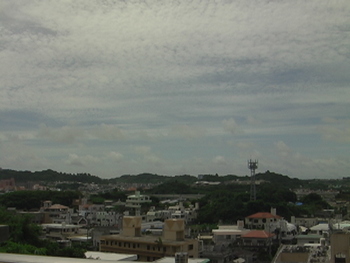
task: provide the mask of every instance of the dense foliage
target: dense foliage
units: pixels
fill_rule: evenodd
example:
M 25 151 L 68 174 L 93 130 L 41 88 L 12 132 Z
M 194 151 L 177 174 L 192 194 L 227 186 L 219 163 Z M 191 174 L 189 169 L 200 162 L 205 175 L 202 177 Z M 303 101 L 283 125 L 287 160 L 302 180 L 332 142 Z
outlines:
M 177 179 L 173 179 L 173 180 L 166 182 L 160 185 L 154 187 L 147 192 L 150 194 L 190 194 L 195 193 L 194 189 L 189 185 L 185 183 L 181 182 L 180 183 Z
M 96 176 L 85 173 L 78 174 L 74 174 L 62 173 L 51 170 L 46 170 L 33 172 L 29 171 L 18 171 L 7 169 L 0 169 L 0 180 L 5 179 L 9 179 L 14 178 L 16 182 L 56 182 L 60 181 L 65 182 L 71 181 L 70 182 L 103 183 L 102 179 Z
M 35 209 L 39 209 L 42 205 L 42 201 L 50 200 L 54 203 L 63 204 L 61 205 L 71 206 L 74 200 L 77 199 L 81 196 L 81 193 L 74 191 L 31 191 L 19 191 L 11 192 L 4 194 L 0 195 L 0 205 L 7 207 L 14 207 L 18 209 L 28 210 Z
M 85 257 L 84 253 L 86 250 L 86 248 L 79 246 L 74 246 L 67 248 L 60 248 L 57 242 L 53 242 L 46 240 L 39 239 L 42 231 L 40 226 L 36 224 L 32 224 L 31 221 L 30 215 L 22 214 L 18 214 L 7 211 L 4 207 L 0 206 L 0 223 L 3 224 L 8 225 L 10 229 L 10 237 L 8 241 L 0 244 L 0 252 L 7 253 L 32 254 L 45 255 L 51 256 L 72 257 L 82 258 Z

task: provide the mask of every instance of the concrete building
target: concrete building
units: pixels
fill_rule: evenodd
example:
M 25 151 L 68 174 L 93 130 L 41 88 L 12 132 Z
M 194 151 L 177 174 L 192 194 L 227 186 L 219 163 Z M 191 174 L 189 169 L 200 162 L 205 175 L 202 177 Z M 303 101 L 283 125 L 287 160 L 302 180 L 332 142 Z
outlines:
M 42 226 L 45 238 L 58 242 L 58 243 L 70 245 L 70 238 L 74 237 L 81 236 L 79 229 L 82 227 L 75 225 L 71 225 L 63 223 L 64 224 L 44 224 L 40 225 Z
M 187 253 L 189 258 L 198 258 L 199 254 L 199 243 L 197 239 L 185 239 L 185 222 L 181 219 L 169 219 L 164 222 L 163 236 L 162 237 L 150 235 L 142 235 L 141 230 L 141 224 L 142 218 L 139 216 L 124 216 L 123 221 L 123 228 L 121 234 L 115 235 L 102 236 L 100 239 L 100 252 L 109 252 L 129 254 L 138 254 L 138 261 L 153 261 L 165 257 L 174 257 L 177 252 L 183 252 Z
M 218 245 L 223 245 L 233 244 L 241 238 L 241 236 L 251 231 L 249 230 L 244 228 L 244 223 L 243 221 L 239 221 L 238 220 L 237 225 L 220 225 L 219 224 L 218 229 L 214 229 L 212 230 L 213 238 L 213 242 Z
M 293 262 L 302 263 L 330 263 L 331 254 L 328 246 L 322 245 L 324 246 L 316 245 L 317 246 L 311 245 L 307 246 L 291 245 L 284 245 L 280 247 L 273 260 L 272 263 L 289 263 Z
M 256 213 L 246 217 L 245 220 L 245 224 L 246 228 L 251 229 L 267 229 L 273 224 L 283 219 L 282 218 L 282 217 L 277 215 L 276 213 L 276 209 L 275 208 L 271 208 L 271 212 L 262 212 Z
M 9 178 L 11 179 L 6 179 L 0 180 L 0 191 L 9 192 L 7 191 L 12 191 L 16 190 L 16 186 L 14 178 Z
M 272 244 L 273 238 L 275 235 L 275 234 L 268 232 L 267 232 L 264 230 L 252 230 L 242 236 L 242 245 L 245 247 L 262 247 L 267 248 L 271 246 Z
M 331 258 L 330 263 L 350 263 L 350 232 L 338 231 L 331 235 L 330 241 L 331 243 Z
M 141 208 L 142 204 L 149 203 L 151 203 L 151 200 L 149 196 L 145 195 L 141 195 L 139 191 L 135 191 L 135 194 L 131 195 L 128 196 L 126 202 L 125 206 L 134 210 L 135 217 L 136 216 L 140 216 L 141 214 Z

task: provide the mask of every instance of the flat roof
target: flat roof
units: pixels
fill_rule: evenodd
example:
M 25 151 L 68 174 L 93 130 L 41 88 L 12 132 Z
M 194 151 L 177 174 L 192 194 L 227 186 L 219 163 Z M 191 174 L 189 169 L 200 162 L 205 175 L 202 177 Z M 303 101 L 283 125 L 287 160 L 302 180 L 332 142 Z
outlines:
M 209 259 L 205 258 L 188 258 L 188 263 L 206 263 L 210 261 Z M 157 263 L 173 263 L 175 262 L 175 258 L 173 257 L 165 257 L 155 261 Z
M 123 241 L 136 242 L 140 243 L 149 244 L 150 242 L 156 244 L 155 241 L 159 240 L 160 236 L 150 235 L 133 236 L 113 235 L 104 235 L 100 237 L 100 240 L 117 241 Z M 189 242 L 195 241 L 197 239 L 190 239 L 186 238 L 182 240 L 175 240 L 165 239 L 161 237 L 163 245 L 164 244 L 169 244 L 167 245 L 178 244 L 186 244 Z
M 48 224 L 42 224 L 40 225 L 44 228 L 54 228 L 58 229 L 67 228 L 80 228 L 83 226 L 81 225 L 66 224 L 50 223 Z
M 125 261 L 125 260 L 130 261 L 136 261 L 137 259 L 137 254 L 130 254 L 112 253 L 91 251 L 87 251 L 85 254 L 86 258 L 89 259 L 107 260 L 120 261 L 120 260 Z
M 91 259 L 72 258 L 62 257 L 43 256 L 33 255 L 14 254 L 6 253 L 0 253 L 0 262 L 3 263 L 48 263 L 46 262 L 55 263 L 65 263 L 69 262 L 78 263 L 92 263 Z M 102 259 L 96 262 L 101 263 L 111 263 L 111 259 L 107 260 L 106 259 Z M 122 260 L 122 258 L 118 259 L 116 260 Z M 132 261 L 130 260 L 130 262 L 134 262 Z M 115 259 L 112 260 L 115 261 Z

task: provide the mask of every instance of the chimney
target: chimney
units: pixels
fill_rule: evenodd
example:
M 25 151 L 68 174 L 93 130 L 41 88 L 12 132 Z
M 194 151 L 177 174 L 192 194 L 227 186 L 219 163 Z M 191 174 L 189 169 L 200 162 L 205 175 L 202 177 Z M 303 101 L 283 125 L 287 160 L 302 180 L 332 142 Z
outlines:
M 270 213 L 275 216 L 277 215 L 276 212 L 276 208 L 272 208 L 271 206 L 271 212 Z
M 237 226 L 239 230 L 242 230 L 244 227 L 244 221 L 242 220 L 238 220 L 237 222 Z

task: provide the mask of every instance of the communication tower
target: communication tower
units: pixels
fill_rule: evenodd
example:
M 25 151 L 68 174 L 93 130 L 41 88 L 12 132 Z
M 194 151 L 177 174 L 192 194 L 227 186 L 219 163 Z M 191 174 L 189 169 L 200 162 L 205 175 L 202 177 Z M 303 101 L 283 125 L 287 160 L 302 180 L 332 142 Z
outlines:
M 256 192 L 255 175 L 255 171 L 258 167 L 258 161 L 256 160 L 253 161 L 251 158 L 249 161 L 248 159 L 248 168 L 250 169 L 251 173 L 251 183 L 250 196 L 250 200 L 256 200 Z

